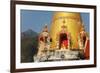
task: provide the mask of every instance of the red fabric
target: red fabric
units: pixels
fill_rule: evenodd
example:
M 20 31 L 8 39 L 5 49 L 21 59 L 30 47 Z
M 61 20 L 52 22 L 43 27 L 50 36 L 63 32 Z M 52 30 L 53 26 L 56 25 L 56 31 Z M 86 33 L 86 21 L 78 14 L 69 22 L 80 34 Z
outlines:
M 39 41 L 40 41 L 44 42 L 44 38 L 43 37 L 39 37 Z
M 85 58 L 88 59 L 90 58 L 90 43 L 88 39 L 85 50 Z
M 67 49 L 68 45 L 68 33 L 67 32 L 65 33 L 60 33 L 60 38 L 59 39 L 60 43 L 59 47 L 60 49 L 62 45 L 63 48 L 65 46 Z M 65 35 L 66 35 L 66 36 L 65 37 Z
M 62 40 L 62 44 L 67 47 L 68 47 L 68 40 L 64 40 L 63 42 Z

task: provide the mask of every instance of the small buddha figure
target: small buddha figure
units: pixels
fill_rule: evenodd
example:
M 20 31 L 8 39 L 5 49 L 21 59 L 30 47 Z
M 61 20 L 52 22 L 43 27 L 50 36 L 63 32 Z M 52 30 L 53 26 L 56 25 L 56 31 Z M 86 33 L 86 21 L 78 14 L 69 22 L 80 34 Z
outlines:
M 68 34 L 67 27 L 63 25 L 61 28 L 62 28 L 61 31 L 60 30 L 58 37 L 59 35 L 59 49 L 63 48 L 64 50 L 64 48 L 67 49 L 68 47 Z

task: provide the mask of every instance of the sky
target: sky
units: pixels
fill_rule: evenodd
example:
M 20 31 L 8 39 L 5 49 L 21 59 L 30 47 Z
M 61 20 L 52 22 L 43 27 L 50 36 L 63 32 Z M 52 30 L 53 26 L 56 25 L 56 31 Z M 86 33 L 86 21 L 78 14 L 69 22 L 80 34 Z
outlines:
M 47 23 L 49 28 L 52 20 L 53 14 L 55 12 L 51 11 L 43 11 L 29 10 L 21 10 L 21 32 L 27 31 L 28 29 L 32 29 L 34 31 L 38 33 L 41 32 L 42 28 L 40 27 L 44 27 L 45 23 L 46 25 Z M 80 13 L 81 15 L 82 20 L 85 26 L 86 31 L 89 32 L 89 23 L 90 25 L 89 18 L 90 17 L 89 13 Z

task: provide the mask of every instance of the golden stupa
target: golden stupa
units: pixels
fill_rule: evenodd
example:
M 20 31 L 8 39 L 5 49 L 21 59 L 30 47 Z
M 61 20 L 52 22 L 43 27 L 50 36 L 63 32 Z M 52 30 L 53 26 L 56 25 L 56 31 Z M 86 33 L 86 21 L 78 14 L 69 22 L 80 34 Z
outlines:
M 59 37 L 57 35 L 60 31 L 61 30 L 61 26 L 65 25 L 66 27 L 67 25 L 67 29 L 70 34 L 71 34 L 72 40 L 73 46 L 72 44 L 73 48 L 73 49 L 77 49 L 78 47 L 78 37 L 80 30 L 82 26 L 82 22 L 81 18 L 80 13 L 70 12 L 55 12 L 53 16 L 53 17 L 50 29 L 50 35 L 52 39 L 52 44 L 50 45 L 54 48 L 55 48 L 57 44 L 56 45 L 57 41 L 57 37 Z

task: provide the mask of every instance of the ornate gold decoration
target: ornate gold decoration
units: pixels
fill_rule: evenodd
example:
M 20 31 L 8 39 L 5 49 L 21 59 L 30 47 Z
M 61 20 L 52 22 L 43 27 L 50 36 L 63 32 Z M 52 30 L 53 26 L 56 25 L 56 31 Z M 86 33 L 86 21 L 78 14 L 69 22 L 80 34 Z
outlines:
M 52 38 L 52 48 L 55 48 L 57 43 L 57 38 L 58 36 L 57 35 L 60 31 L 61 30 L 61 26 L 64 25 L 68 27 L 66 28 L 71 35 L 72 36 L 73 48 L 74 50 L 74 48 L 77 49 L 78 47 L 78 43 L 77 38 L 78 40 L 78 35 L 82 26 L 82 22 L 81 18 L 80 13 L 68 12 L 55 12 L 53 16 L 53 19 L 51 25 L 50 31 L 50 35 Z

